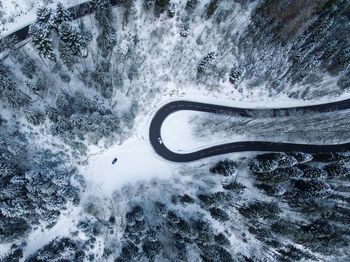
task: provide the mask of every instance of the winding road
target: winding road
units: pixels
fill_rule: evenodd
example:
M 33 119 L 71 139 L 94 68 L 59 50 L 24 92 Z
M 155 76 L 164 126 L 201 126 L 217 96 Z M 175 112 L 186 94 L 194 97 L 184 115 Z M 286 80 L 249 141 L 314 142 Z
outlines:
M 228 153 L 246 151 L 277 151 L 281 152 L 300 151 L 312 153 L 317 152 L 322 152 L 343 151 L 350 150 L 350 143 L 322 145 L 286 143 L 257 141 L 246 141 L 229 143 L 215 146 L 189 153 L 182 154 L 171 151 L 161 142 L 161 127 L 164 120 L 172 113 L 182 110 L 188 110 L 220 114 L 228 114 L 239 115 L 245 117 L 251 117 L 253 112 L 260 113 L 264 111 L 269 111 L 269 114 L 276 117 L 282 114 L 286 115 L 294 113 L 297 111 L 324 112 L 350 109 L 350 99 L 331 103 L 308 106 L 274 109 L 250 109 L 234 107 L 230 107 L 189 101 L 176 101 L 168 103 L 159 109 L 154 116 L 151 122 L 149 133 L 150 141 L 157 154 L 170 161 L 177 162 L 188 162 L 198 160 L 202 158 Z M 29 38 L 28 32 L 29 26 L 28 25 L 2 38 L 3 43 L 9 43 L 0 46 L 0 53 L 5 51 L 8 46 L 11 48 Z M 72 19 L 76 19 L 95 12 L 89 1 L 68 8 L 72 15 Z M 111 6 L 117 6 L 126 4 L 127 0 L 110 0 Z
M 253 113 L 263 113 L 268 111 L 271 116 L 276 117 L 280 115 L 288 115 L 293 114 L 298 111 L 305 111 L 318 113 L 350 109 L 350 99 L 318 105 L 273 109 L 251 109 L 223 106 L 211 104 L 188 101 L 177 101 L 171 102 L 165 105 L 158 110 L 151 121 L 149 132 L 150 141 L 157 154 L 170 161 L 177 162 L 189 162 L 216 155 L 245 151 L 273 151 L 284 152 L 299 151 L 311 153 L 322 152 L 330 152 L 350 150 L 350 143 L 317 145 L 311 144 L 302 144 L 275 142 L 253 141 L 248 141 L 236 142 L 218 145 L 189 153 L 177 153 L 170 150 L 163 144 L 161 136 L 161 127 L 165 119 L 172 113 L 182 110 L 188 110 L 220 114 L 227 114 L 238 115 L 244 117 L 251 117 Z

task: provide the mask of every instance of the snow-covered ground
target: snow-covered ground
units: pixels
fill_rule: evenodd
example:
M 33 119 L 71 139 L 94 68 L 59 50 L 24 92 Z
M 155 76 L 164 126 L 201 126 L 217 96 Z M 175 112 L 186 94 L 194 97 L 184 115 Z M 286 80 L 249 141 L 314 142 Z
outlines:
M 143 180 L 148 180 L 154 177 L 167 178 L 172 174 L 172 169 L 176 168 L 176 164 L 163 160 L 153 152 L 148 141 L 138 138 L 132 138 L 121 145 L 116 144 L 107 150 L 90 158 L 87 166 L 82 169 L 82 173 L 84 174 L 90 188 L 88 192 L 94 192 L 98 195 L 104 195 L 109 196 L 116 190 L 129 183 L 132 183 Z M 114 164 L 111 163 L 116 157 L 119 160 Z
M 169 162 L 163 159 L 154 152 L 149 142 L 148 131 L 150 121 L 156 110 L 166 103 L 180 99 L 246 108 L 277 108 L 315 104 L 344 99 L 350 97 L 350 95 L 335 98 L 331 96 L 318 97 L 316 101 L 304 101 L 290 98 L 285 94 L 279 94 L 269 98 L 263 90 L 258 88 L 253 90 L 243 88 L 243 93 L 239 92 L 227 81 L 209 83 L 188 81 L 184 72 L 195 74 L 197 64 L 211 47 L 204 45 L 193 50 L 196 39 L 205 31 L 206 27 L 211 28 L 209 21 L 205 24 L 195 23 L 191 37 L 184 39 L 178 35 L 178 25 L 170 21 L 151 21 L 143 17 L 135 22 L 140 30 L 140 43 L 142 43 L 146 59 L 141 68 L 139 78 L 134 80 L 130 85 L 140 87 L 135 93 L 139 95 L 141 111 L 136 120 L 136 124 L 130 137 L 121 144 L 116 142 L 107 149 L 103 147 L 90 146 L 88 165 L 78 167 L 86 179 L 87 185 L 86 194 L 108 196 L 125 185 L 154 178 L 168 178 L 177 172 L 179 167 L 196 167 L 195 165 L 221 159 L 226 156 L 218 156 L 187 165 Z M 206 114 L 188 111 L 180 111 L 169 116 L 165 121 L 161 131 L 163 141 L 169 149 L 178 152 L 187 152 L 214 145 L 228 142 L 213 136 L 204 138 L 196 137 L 191 131 L 190 121 L 194 117 Z M 54 7 L 53 1 L 37 0 L 0 0 L 0 36 L 6 35 L 34 21 L 36 8 L 43 4 Z M 30 235 L 26 255 L 39 248 L 56 236 L 65 234 L 69 229 L 76 213 L 72 211 L 61 218 L 53 229 L 48 232 L 36 232 Z M 161 29 L 172 34 L 164 34 L 166 40 L 158 39 L 160 46 L 151 47 L 150 39 L 154 32 L 152 27 Z M 178 64 L 174 63 L 172 68 L 167 65 L 180 53 L 184 58 L 190 53 L 196 54 L 189 57 L 188 61 L 179 60 Z M 123 39 L 118 48 L 128 50 L 128 29 L 121 33 Z M 75 5 L 86 1 L 80 0 L 63 1 L 66 6 Z M 242 136 L 229 137 L 230 142 L 244 140 Z M 116 96 L 119 102 L 118 106 L 123 105 L 122 96 Z M 249 153 L 229 154 L 236 157 L 244 156 Z M 245 20 L 239 20 L 238 24 L 247 23 L 247 17 L 242 16 Z M 178 50 L 182 42 L 185 50 Z M 208 83 L 213 85 L 214 89 L 209 89 Z M 117 163 L 111 164 L 116 157 Z M 237 30 L 245 26 L 236 26 Z M 202 1 L 202 6 L 208 1 Z
M 65 212 L 64 212 L 53 227 L 49 229 L 44 229 L 40 227 L 30 233 L 27 240 L 27 244 L 24 250 L 24 257 L 28 257 L 37 250 L 41 248 L 57 237 L 60 236 L 68 236 L 70 232 L 72 225 L 79 216 L 79 212 L 81 211 L 81 207 L 71 207 Z
M 258 101 L 254 102 L 234 101 L 221 98 L 219 99 L 198 94 L 173 96 L 172 91 L 157 100 L 143 109 L 143 113 L 137 117 L 136 124 L 133 130 L 133 135 L 126 141 L 121 144 L 116 143 L 106 150 L 101 147 L 90 146 L 90 153 L 91 157 L 88 158 L 88 165 L 81 167 L 81 171 L 85 176 L 92 191 L 100 194 L 110 195 L 116 190 L 127 184 L 143 180 L 149 180 L 154 177 L 165 178 L 169 177 L 182 164 L 169 162 L 156 154 L 150 144 L 148 135 L 150 122 L 156 111 L 165 104 L 177 100 L 185 100 L 202 102 L 247 108 L 273 108 L 309 105 L 329 102 L 330 100 L 326 98 L 317 102 L 311 101 L 304 101 L 287 98 L 279 100 L 275 99 L 270 99 L 270 101 Z M 162 138 L 164 143 L 169 149 L 179 153 L 189 152 L 215 145 L 225 143 L 245 140 L 245 137 L 237 135 L 224 138 L 221 136 L 201 137 L 197 136 L 192 132 L 193 128 L 191 121 L 193 118 L 208 115 L 208 113 L 189 111 L 178 111 L 168 116 L 165 120 L 162 126 L 161 131 Z M 116 158 L 119 160 L 113 166 L 112 162 Z
M 179 111 L 172 114 L 167 117 L 164 122 L 161 129 L 161 134 L 163 142 L 169 149 L 175 152 L 182 153 L 191 152 L 211 146 L 219 144 L 227 143 L 227 139 L 225 140 L 221 140 L 216 137 L 201 137 L 197 136 L 193 131 L 193 126 L 191 123 L 195 117 L 205 117 L 208 113 L 183 110 L 185 111 Z M 235 137 L 231 137 L 228 139 L 232 142 L 237 141 L 244 140 L 244 138 L 240 136 Z
M 183 153 L 196 151 L 207 147 L 231 142 L 249 140 L 247 136 L 237 134 L 233 136 L 232 131 L 228 131 L 225 136 L 225 130 L 220 134 L 215 133 L 211 136 L 199 136 L 195 129 L 199 128 L 192 122 L 197 118 L 204 119 L 210 116 L 215 118 L 215 114 L 185 110 L 183 111 L 178 111 L 168 116 L 165 120 L 162 126 L 161 131 L 162 140 L 167 147 L 174 152 Z M 250 108 L 282 108 L 300 106 L 311 105 L 325 103 L 332 101 L 336 101 L 339 99 L 321 99 L 316 102 L 312 101 L 305 101 L 287 98 L 278 100 L 276 99 L 270 99 L 270 101 L 257 101 L 253 102 L 243 101 L 235 101 L 223 99 L 222 98 L 218 99 L 207 97 L 203 97 L 199 95 L 193 95 L 191 96 L 184 96 L 182 99 L 191 101 L 204 102 L 235 107 Z M 247 130 L 247 135 L 251 131 Z M 209 131 L 202 133 L 211 133 Z

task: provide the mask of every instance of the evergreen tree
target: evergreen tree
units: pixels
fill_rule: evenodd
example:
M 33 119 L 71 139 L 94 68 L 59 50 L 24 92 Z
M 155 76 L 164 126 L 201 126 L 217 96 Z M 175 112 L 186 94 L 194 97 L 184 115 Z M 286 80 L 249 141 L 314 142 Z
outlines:
M 26 110 L 25 112 L 25 116 L 28 121 L 29 122 L 34 125 L 38 125 L 42 124 L 45 120 L 45 115 L 40 111 L 36 109 L 32 110 Z
M 13 79 L 12 73 L 10 72 L 8 68 L 1 64 L 0 65 L 0 95 L 2 95 L 7 91 L 15 91 L 17 88 L 17 86 L 14 80 Z
M 92 0 L 91 2 L 92 8 L 100 10 L 109 9 L 110 7 L 110 1 L 108 0 Z
M 69 96 L 63 93 L 59 94 L 56 100 L 56 105 L 58 109 L 62 110 L 67 111 L 67 109 L 70 105 Z
M 58 28 L 58 31 L 60 39 L 58 48 L 60 55 L 60 57 L 65 65 L 69 68 L 76 62 L 76 58 L 77 56 L 81 56 L 81 51 L 82 47 L 86 46 L 86 44 L 82 38 L 82 37 L 79 31 L 74 27 L 72 23 L 68 21 L 63 21 Z
M 50 19 L 52 15 L 52 10 L 46 7 L 39 7 L 37 10 L 36 14 L 37 16 L 37 21 L 38 23 L 42 23 L 46 25 L 47 26 L 49 25 Z
M 167 13 L 169 17 L 174 17 L 176 13 L 177 5 L 174 3 L 170 3 L 170 5 L 168 7 Z
M 43 98 L 40 93 L 40 89 L 39 91 L 38 86 L 30 82 L 26 82 L 26 84 L 27 88 L 31 91 L 30 92 L 41 97 L 42 98 Z
M 209 65 L 209 64 L 213 62 L 216 56 L 215 52 L 211 52 L 209 53 L 202 59 L 198 65 L 197 70 L 198 73 L 204 73 L 207 68 Z
M 211 216 L 215 219 L 219 220 L 220 221 L 228 221 L 229 219 L 229 215 L 223 210 L 219 208 L 213 207 L 209 209 Z
M 11 177 L 15 175 L 15 168 L 6 163 L 0 163 L 0 173 L 2 177 L 1 178 L 7 177 Z
M 11 36 L 3 37 L 0 40 L 0 52 L 8 51 L 10 55 L 14 55 L 16 54 L 16 50 L 15 46 L 19 41 L 17 36 L 15 35 L 9 35 Z
M 1 151 L 1 150 L 5 150 L 7 147 L 6 146 L 6 142 L 4 138 L 0 137 L 0 153 Z M 0 121 L 0 125 L 1 127 L 1 123 Z M 0 156 L 1 158 L 1 154 Z
M 235 162 L 231 160 L 227 159 L 220 161 L 210 168 L 210 172 L 219 174 L 223 176 L 233 176 L 237 175 L 237 166 Z
M 56 11 L 51 21 L 52 26 L 58 29 L 61 23 L 66 21 L 70 21 L 71 19 L 71 15 L 67 9 L 66 9 L 62 3 L 58 3 L 56 9 Z
M 231 84 L 236 85 L 240 79 L 241 77 L 241 72 L 236 68 L 232 68 L 229 76 L 229 80 Z
M 58 118 L 60 114 L 60 113 L 56 108 L 49 106 L 48 106 L 45 108 L 45 112 L 47 116 L 51 121 L 56 122 L 57 122 Z
M 110 98 L 113 92 L 113 81 L 111 76 L 109 72 L 108 71 L 108 65 L 99 64 L 98 66 L 97 64 L 95 71 L 93 72 L 93 76 L 94 80 L 98 83 L 101 90 L 102 95 L 106 98 Z
M 211 1 L 208 6 L 207 9 L 207 18 L 209 18 L 214 14 L 218 7 L 218 0 L 211 0 Z
M 108 55 L 113 49 L 116 44 L 116 35 L 113 30 L 108 30 L 102 29 L 102 33 L 98 36 L 97 41 L 98 46 L 100 47 L 102 51 L 102 55 L 105 57 L 109 56 Z
M 100 47 L 102 51 L 102 55 L 105 57 L 109 56 L 108 55 L 113 49 L 116 44 L 116 35 L 111 23 L 112 17 L 110 2 L 107 0 L 93 0 L 91 3 L 93 8 L 96 10 L 95 16 L 98 23 L 99 24 L 100 34 L 97 39 L 97 43 L 99 47 Z
M 155 0 L 155 8 L 156 14 L 162 13 L 166 10 L 170 3 L 170 0 Z
M 39 53 L 39 54 L 44 56 L 53 61 L 57 61 L 53 50 L 52 42 L 49 38 L 49 28 L 39 23 L 36 23 L 29 26 L 29 35 L 31 38 L 33 44 Z
M 143 253 L 144 251 L 146 256 L 149 260 L 153 261 L 155 256 L 161 252 L 161 245 L 159 241 L 158 240 L 154 241 L 149 240 L 147 241 L 148 240 L 144 241 L 142 248 L 143 248 Z
M 144 4 L 143 5 L 145 9 L 150 9 L 153 5 L 155 1 L 156 0 L 144 0 Z
M 72 49 L 64 43 L 62 42 L 60 42 L 58 48 L 58 50 L 60 54 L 60 58 L 65 65 L 70 69 L 72 66 L 76 61 L 74 54 L 72 51 Z
M 71 22 L 67 21 L 61 23 L 58 29 L 60 39 L 70 50 L 72 54 L 72 55 L 76 55 L 80 54 L 80 49 L 82 45 L 82 40 L 78 30 L 76 30 Z
M 180 28 L 180 34 L 182 37 L 186 37 L 190 34 L 191 30 L 190 25 L 187 23 L 183 23 Z
M 196 5 L 197 7 L 199 1 L 197 0 L 188 0 L 186 4 L 185 10 L 186 9 L 187 11 L 191 11 L 196 8 Z
M 34 61 L 32 60 L 25 60 L 22 65 L 21 67 L 21 71 L 22 71 L 24 75 L 31 79 L 36 75 L 37 68 Z
M 294 153 L 290 153 L 288 154 L 295 158 L 298 162 L 299 163 L 305 163 L 310 161 L 314 158 L 313 157 L 311 154 L 302 152 L 292 152 Z
M 21 144 L 16 142 L 11 142 L 13 143 L 9 143 L 7 148 L 8 150 L 13 156 L 17 156 L 22 155 L 26 152 L 26 147 L 22 142 Z
M 23 93 L 17 90 L 11 90 L 5 92 L 5 95 L 8 102 L 11 107 L 19 110 L 29 105 L 30 103 L 30 97 L 29 97 Z

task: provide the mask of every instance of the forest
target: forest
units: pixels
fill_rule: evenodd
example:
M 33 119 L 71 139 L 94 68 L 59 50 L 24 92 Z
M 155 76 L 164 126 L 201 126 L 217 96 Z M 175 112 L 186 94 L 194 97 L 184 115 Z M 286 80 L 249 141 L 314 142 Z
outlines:
M 346 97 L 350 86 L 350 41 L 347 37 L 350 25 L 350 2 L 345 0 L 280 1 L 270 0 L 203 0 L 92 0 L 84 4 L 89 11 L 82 17 L 63 4 L 55 1 L 37 8 L 35 22 L 29 25 L 28 41 L 20 42 L 14 33 L 0 39 L 0 260 L 5 262 L 24 261 L 271 261 L 346 261 L 349 256 L 349 222 L 350 156 L 348 152 L 319 153 L 310 154 L 301 152 L 242 153 L 219 156 L 177 166 L 167 178 L 155 177 L 121 186 L 110 196 L 96 193 L 100 185 L 87 184 L 88 176 L 84 170 L 94 149 L 105 150 L 140 134 L 136 132 L 154 110 L 165 101 L 176 98 L 200 96 L 249 103 L 252 107 L 262 100 L 268 106 L 282 98 L 311 103 L 319 99 L 331 100 Z M 251 137 L 285 139 L 289 129 L 289 140 L 314 142 L 347 140 L 348 111 L 337 114 L 281 116 L 279 126 L 267 116 L 253 115 L 251 120 L 234 117 L 195 119 L 193 132 L 197 136 L 207 135 L 230 139 L 236 134 L 247 135 L 246 129 L 240 126 L 246 124 L 252 128 Z M 62 230 L 57 225 L 67 217 L 71 218 Z M 300 127 L 300 117 L 304 117 L 304 129 L 297 131 L 295 127 Z M 134 165 L 148 164 L 136 159 Z

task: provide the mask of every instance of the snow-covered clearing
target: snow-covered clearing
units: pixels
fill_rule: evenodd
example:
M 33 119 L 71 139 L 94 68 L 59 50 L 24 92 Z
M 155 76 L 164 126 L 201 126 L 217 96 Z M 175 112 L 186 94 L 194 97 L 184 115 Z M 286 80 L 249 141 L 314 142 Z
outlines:
M 214 136 L 208 137 L 198 137 L 193 131 L 193 127 L 191 123 L 195 117 L 205 117 L 208 113 L 185 110 L 183 111 L 179 111 L 172 114 L 167 117 L 162 126 L 161 133 L 162 139 L 164 144 L 171 150 L 175 152 L 182 153 L 195 151 L 211 146 L 220 144 L 227 143 L 227 139 L 225 140 L 221 140 Z M 244 140 L 244 137 L 239 136 L 235 137 L 230 136 L 230 142 Z
M 192 122 L 197 118 L 202 119 L 210 117 L 215 117 L 216 115 L 211 113 L 197 112 L 195 111 L 185 110 L 183 111 L 178 111 L 168 116 L 165 120 L 162 126 L 161 131 L 162 140 L 169 149 L 175 152 L 181 153 L 192 152 L 211 146 L 238 141 L 251 140 L 251 137 L 239 134 L 233 134 L 231 129 L 226 132 L 223 129 L 221 134 L 207 130 L 206 134 L 210 133 L 213 135 L 199 136 L 201 134 L 196 133 L 195 129 L 200 129 Z M 300 106 L 311 105 L 325 103 L 336 100 L 324 99 L 317 102 L 297 100 L 288 98 L 279 100 L 273 99 L 269 101 L 259 101 L 251 102 L 226 100 L 222 98 L 218 99 L 206 97 L 202 97 L 198 95 L 191 96 L 185 96 L 181 98 L 186 100 L 200 102 L 246 108 L 282 108 Z M 221 115 L 217 115 L 219 120 L 220 119 L 225 117 Z M 247 130 L 247 135 L 252 131 L 253 130 Z
M 102 194 L 109 196 L 116 190 L 126 184 L 136 182 L 142 180 L 147 180 L 156 177 L 167 178 L 172 173 L 172 169 L 177 165 L 162 159 L 153 152 L 147 140 L 143 140 L 138 138 L 133 138 L 120 145 L 115 145 L 98 155 L 91 157 L 87 166 L 82 169 L 82 172 L 85 176 L 87 180 L 90 192 L 94 192 L 98 195 Z M 116 157 L 119 160 L 114 164 L 111 163 Z
M 155 112 L 161 107 L 167 103 L 178 100 L 185 100 L 202 102 L 247 108 L 278 108 L 317 104 L 313 101 L 304 101 L 287 98 L 278 100 L 274 98 L 267 102 L 263 101 L 257 102 L 234 101 L 222 98 L 219 99 L 199 94 L 190 89 L 189 91 L 194 93 L 191 95 L 179 94 L 175 97 L 173 92 L 169 92 L 148 105 L 136 119 L 133 134 L 129 139 L 121 144 L 114 144 L 106 150 L 104 148 L 90 147 L 90 155 L 87 166 L 81 166 L 81 171 L 88 183 L 89 188 L 88 192 L 109 196 L 115 191 L 127 184 L 133 183 L 144 180 L 149 180 L 154 177 L 163 178 L 167 178 L 176 172 L 177 168 L 183 164 L 169 162 L 156 154 L 150 144 L 148 135 L 150 122 Z M 161 129 L 162 139 L 165 145 L 171 150 L 181 153 L 189 152 L 215 145 L 225 143 L 245 140 L 244 136 L 232 136 L 223 138 L 219 136 L 201 137 L 197 136 L 193 133 L 190 121 L 195 117 L 208 115 L 208 113 L 189 111 L 178 111 L 166 118 Z M 322 103 L 329 102 L 329 99 L 324 99 L 316 103 Z M 111 163 L 116 157 L 118 160 L 116 164 Z M 219 156 L 220 159 L 225 156 Z

